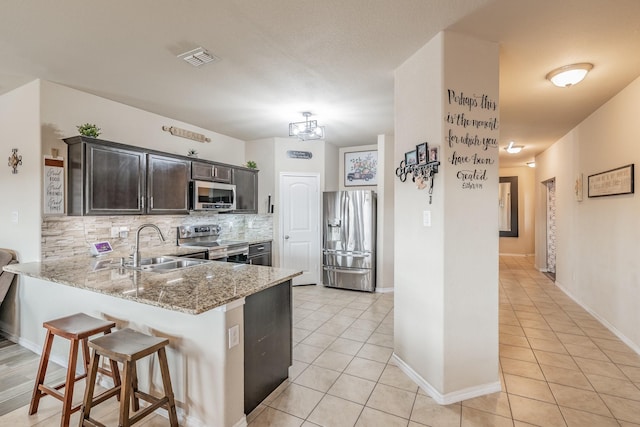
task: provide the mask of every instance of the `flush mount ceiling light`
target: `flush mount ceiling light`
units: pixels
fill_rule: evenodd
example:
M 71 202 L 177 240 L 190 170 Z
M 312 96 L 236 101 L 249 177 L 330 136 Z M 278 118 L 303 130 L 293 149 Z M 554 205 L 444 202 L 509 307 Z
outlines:
M 527 162 L 526 165 L 531 168 L 535 168 L 536 164 L 535 161 L 530 161 L 532 162 Z
M 516 154 L 520 152 L 524 147 L 525 146 L 519 145 L 514 145 L 514 141 L 509 142 L 509 146 L 505 147 L 505 150 L 510 154 Z
M 583 80 L 589 71 L 593 68 L 593 64 L 589 63 L 579 63 L 575 64 L 567 65 L 556 69 L 550 72 L 546 75 L 546 79 L 550 80 L 555 86 L 562 87 L 569 87 L 574 85 Z
M 305 122 L 294 122 L 289 124 L 289 136 L 294 136 L 298 137 L 301 141 L 309 140 L 313 140 L 324 139 L 325 133 L 324 126 L 318 126 L 316 120 L 308 120 L 312 116 L 312 112 L 303 112 L 302 114 L 305 118 Z
M 178 58 L 182 59 L 193 66 L 198 67 L 207 63 L 212 62 L 218 61 L 219 59 L 205 50 L 204 48 L 200 47 L 178 55 Z

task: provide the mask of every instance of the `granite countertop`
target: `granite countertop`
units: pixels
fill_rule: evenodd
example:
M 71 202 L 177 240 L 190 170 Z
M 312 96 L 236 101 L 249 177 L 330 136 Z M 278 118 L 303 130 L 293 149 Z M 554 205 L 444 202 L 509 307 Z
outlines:
M 10 272 L 134 301 L 190 314 L 199 314 L 255 293 L 298 276 L 302 272 L 278 268 L 212 261 L 207 263 L 164 273 L 132 270 L 120 268 L 118 255 L 97 258 L 85 257 L 76 257 L 57 260 L 7 265 L 4 270 Z M 185 254 L 197 252 L 194 248 L 179 248 L 174 246 L 170 254 Z M 158 251 L 165 251 L 161 254 L 170 255 L 166 248 L 143 251 L 142 256 L 146 257 L 159 255 Z

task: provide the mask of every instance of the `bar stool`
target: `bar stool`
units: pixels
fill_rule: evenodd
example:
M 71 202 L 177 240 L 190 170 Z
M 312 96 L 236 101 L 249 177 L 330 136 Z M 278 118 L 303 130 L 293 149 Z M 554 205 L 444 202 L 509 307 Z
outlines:
M 45 340 L 29 410 L 29 416 L 37 412 L 40 400 L 45 395 L 49 395 L 63 402 L 61 421 L 62 426 L 68 426 L 71 414 L 80 409 L 81 405 L 72 406 L 74 386 L 75 382 L 87 377 L 89 364 L 89 349 L 87 344 L 88 338 L 99 333 L 110 334 L 116 323 L 89 316 L 83 313 L 78 313 L 69 316 L 49 321 L 43 323 L 43 327 L 47 329 Z M 55 336 L 61 337 L 70 340 L 70 347 L 67 372 L 65 382 L 54 386 L 46 386 L 44 382 L 53 341 Z M 100 372 L 112 377 L 115 384 L 120 385 L 120 376 L 116 362 L 110 361 L 111 371 L 100 368 Z M 83 354 L 84 373 L 77 376 L 75 371 L 80 342 Z M 64 387 L 64 394 L 57 391 Z
M 126 328 L 107 335 L 91 340 L 88 345 L 93 349 L 90 364 L 88 380 L 81 412 L 81 426 L 90 426 L 103 425 L 89 416 L 92 407 L 101 403 L 113 396 L 119 394 L 120 400 L 119 421 L 118 426 L 123 427 L 131 426 L 160 407 L 167 409 L 171 427 L 178 427 L 174 397 L 170 379 L 165 347 L 169 343 L 167 339 L 146 335 Z M 164 390 L 164 395 L 160 399 L 138 390 L 138 385 L 136 365 L 137 361 L 157 352 Z M 98 368 L 100 356 L 104 356 L 123 364 L 123 377 L 121 383 L 93 398 L 96 375 Z M 140 410 L 139 402 L 140 398 L 152 404 Z M 136 414 L 130 417 L 130 400 Z

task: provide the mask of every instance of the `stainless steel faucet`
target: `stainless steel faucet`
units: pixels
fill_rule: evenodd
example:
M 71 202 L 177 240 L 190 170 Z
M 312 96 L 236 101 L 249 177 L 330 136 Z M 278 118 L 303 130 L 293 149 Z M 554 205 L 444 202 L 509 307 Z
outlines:
M 162 242 L 166 241 L 165 240 L 160 229 L 156 225 L 149 223 L 141 225 L 137 228 L 136 233 L 135 245 L 133 251 L 132 257 L 133 257 L 132 263 L 134 268 L 136 267 L 140 267 L 140 259 L 139 242 L 139 238 L 141 230 L 148 227 L 154 228 L 158 233 Z

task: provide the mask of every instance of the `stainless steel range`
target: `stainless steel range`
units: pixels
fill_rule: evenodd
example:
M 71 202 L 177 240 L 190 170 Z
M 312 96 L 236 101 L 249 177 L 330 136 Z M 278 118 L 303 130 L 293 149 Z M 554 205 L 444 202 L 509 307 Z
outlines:
M 216 224 L 204 224 L 200 225 L 188 225 L 177 227 L 177 244 L 180 246 L 197 247 L 206 248 L 208 251 L 208 260 L 225 261 L 239 263 L 246 263 L 249 250 L 249 246 L 247 242 L 230 240 L 220 240 L 219 236 L 222 228 Z

